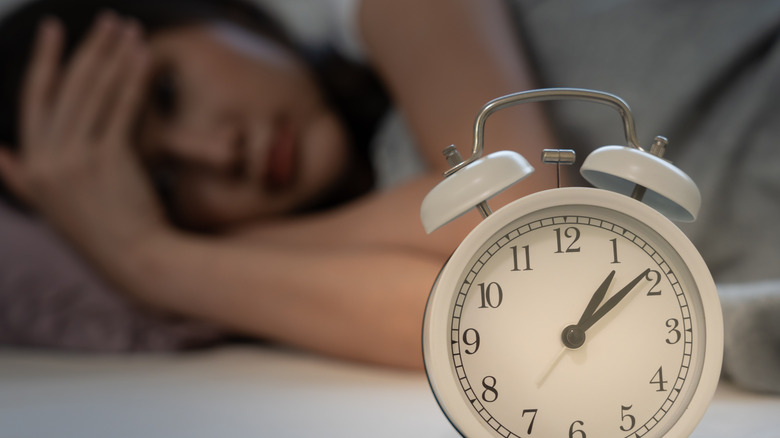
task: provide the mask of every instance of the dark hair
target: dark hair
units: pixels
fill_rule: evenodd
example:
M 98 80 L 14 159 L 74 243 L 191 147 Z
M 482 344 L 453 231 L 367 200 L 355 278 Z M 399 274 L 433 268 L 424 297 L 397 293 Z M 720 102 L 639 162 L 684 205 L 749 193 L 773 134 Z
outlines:
M 354 150 L 352 156 L 355 161 L 340 187 L 315 207 L 320 208 L 344 201 L 367 191 L 374 184 L 366 149 L 380 118 L 389 106 L 388 97 L 376 76 L 366 67 L 347 60 L 328 48 L 312 50 L 299 47 L 278 21 L 257 6 L 242 0 L 34 0 L 6 14 L 0 24 L 0 143 L 15 149 L 19 142 L 18 132 L 20 92 L 39 22 L 45 17 L 58 17 L 64 25 L 67 38 L 64 54 L 66 60 L 89 30 L 97 14 L 109 9 L 123 16 L 131 17 L 139 22 L 149 35 L 163 29 L 205 22 L 228 21 L 276 41 L 299 55 L 310 66 L 327 100 L 345 124 Z M 8 195 L 0 183 L 0 194 Z

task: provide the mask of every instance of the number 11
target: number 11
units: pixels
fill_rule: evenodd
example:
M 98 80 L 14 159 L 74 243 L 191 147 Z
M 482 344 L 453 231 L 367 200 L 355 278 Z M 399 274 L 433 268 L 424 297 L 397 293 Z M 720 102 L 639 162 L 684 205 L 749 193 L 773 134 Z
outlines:
M 530 249 L 528 245 L 522 247 L 524 252 L 525 264 L 525 268 L 520 268 L 519 264 L 518 255 L 518 246 L 512 246 L 511 248 L 513 252 L 513 259 L 514 267 L 511 271 L 522 271 L 533 270 L 530 266 Z

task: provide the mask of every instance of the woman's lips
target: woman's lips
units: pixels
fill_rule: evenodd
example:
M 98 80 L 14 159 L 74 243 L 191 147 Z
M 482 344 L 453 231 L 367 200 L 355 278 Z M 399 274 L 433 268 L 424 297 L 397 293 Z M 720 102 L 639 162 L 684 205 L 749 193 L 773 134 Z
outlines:
M 271 139 L 269 150 L 264 182 L 267 189 L 272 192 L 278 192 L 290 186 L 294 180 L 296 168 L 296 139 L 292 124 L 286 118 L 280 118 L 274 125 L 273 133 Z

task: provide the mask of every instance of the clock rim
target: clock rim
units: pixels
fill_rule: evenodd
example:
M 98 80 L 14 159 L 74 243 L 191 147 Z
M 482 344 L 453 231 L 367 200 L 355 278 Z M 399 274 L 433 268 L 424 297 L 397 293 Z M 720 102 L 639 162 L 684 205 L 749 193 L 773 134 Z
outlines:
M 719 382 L 722 363 L 724 336 L 722 313 L 715 283 L 702 257 L 693 244 L 677 226 L 659 212 L 630 197 L 601 189 L 584 187 L 572 187 L 551 189 L 535 193 L 516 200 L 498 210 L 475 227 L 461 243 L 441 269 L 431 289 L 426 307 L 423 321 L 422 340 L 424 366 L 430 387 L 438 404 L 445 415 L 458 432 L 465 436 L 473 436 L 490 431 L 472 414 L 470 407 L 463 400 L 457 385 L 451 384 L 455 381 L 450 362 L 450 352 L 446 342 L 447 336 L 433 336 L 434 328 L 449 327 L 449 315 L 452 293 L 446 293 L 458 289 L 457 281 L 462 271 L 484 242 L 509 223 L 518 218 L 546 208 L 574 205 L 594 206 L 618 211 L 644 224 L 657 232 L 679 255 L 686 264 L 693 280 L 699 291 L 706 335 L 702 371 L 695 391 L 687 406 L 664 436 L 668 438 L 687 437 L 696 428 L 707 409 Z

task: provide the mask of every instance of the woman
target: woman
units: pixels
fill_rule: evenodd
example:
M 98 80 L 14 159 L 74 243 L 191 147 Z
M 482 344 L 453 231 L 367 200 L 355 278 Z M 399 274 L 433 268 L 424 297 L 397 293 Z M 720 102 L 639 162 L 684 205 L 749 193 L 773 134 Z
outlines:
M 472 120 L 481 106 L 492 98 L 534 86 L 501 2 L 364 0 L 355 5 L 358 31 L 366 58 L 379 75 L 413 133 L 426 169 L 420 176 L 388 190 L 376 191 L 326 210 L 294 215 L 340 189 L 340 178 L 351 166 L 350 144 L 342 121 L 328 104 L 306 64 L 277 33 L 252 30 L 233 20 L 199 18 L 144 32 L 141 25 L 117 5 L 100 2 L 118 12 L 102 12 L 64 64 L 59 62 L 68 37 L 60 20 L 48 17 L 40 21 L 21 93 L 17 153 L 1 149 L 0 175 L 12 194 L 43 217 L 120 290 L 150 308 L 214 323 L 230 332 L 274 341 L 344 358 L 407 367 L 420 367 L 420 323 L 428 290 L 440 266 L 477 219 L 460 220 L 427 237 L 418 222 L 419 204 L 447 167 L 440 150 L 453 142 L 465 152 L 471 142 Z M 532 159 L 540 149 L 555 143 L 538 107 L 526 105 L 492 116 L 485 144 L 513 147 Z M 537 174 L 502 199 L 555 184 L 551 170 L 537 166 Z M 164 190 L 165 208 L 153 190 L 155 184 Z

